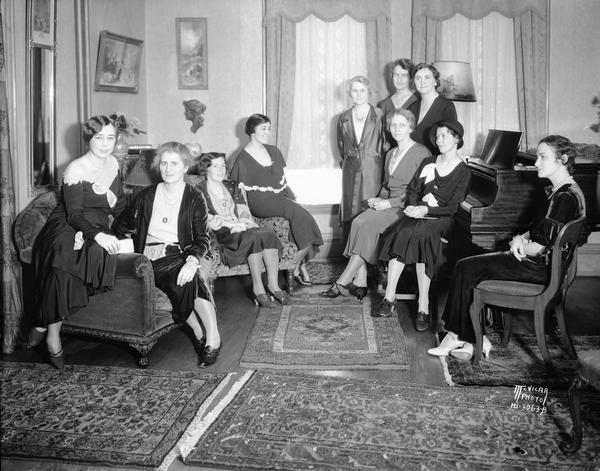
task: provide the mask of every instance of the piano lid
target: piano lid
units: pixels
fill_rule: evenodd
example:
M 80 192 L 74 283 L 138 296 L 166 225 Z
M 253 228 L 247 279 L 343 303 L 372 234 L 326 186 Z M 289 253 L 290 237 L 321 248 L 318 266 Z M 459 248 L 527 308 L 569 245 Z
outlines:
M 518 131 L 513 131 L 490 129 L 487 136 L 480 159 L 481 162 L 497 169 L 512 169 L 514 165 L 522 133 Z

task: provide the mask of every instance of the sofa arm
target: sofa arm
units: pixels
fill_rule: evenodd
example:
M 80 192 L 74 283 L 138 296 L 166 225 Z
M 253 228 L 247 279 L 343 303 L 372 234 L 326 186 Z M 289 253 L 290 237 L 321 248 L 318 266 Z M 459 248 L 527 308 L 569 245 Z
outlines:
M 125 277 L 129 276 L 134 277 L 144 277 L 149 272 L 153 283 L 153 269 L 150 260 L 142 254 L 136 253 L 125 253 L 117 255 L 117 260 L 116 277 Z

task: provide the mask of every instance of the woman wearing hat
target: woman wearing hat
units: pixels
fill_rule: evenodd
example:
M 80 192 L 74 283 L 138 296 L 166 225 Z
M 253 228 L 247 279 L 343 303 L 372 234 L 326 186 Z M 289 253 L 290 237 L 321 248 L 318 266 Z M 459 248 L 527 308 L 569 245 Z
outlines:
M 548 190 L 548 208 L 545 216 L 534 225 L 530 231 L 513 237 L 509 251 L 492 253 L 470 257 L 460 260 L 455 266 L 448 297 L 443 314 L 444 326 L 448 332 L 438 347 L 427 350 L 429 354 L 439 356 L 451 355 L 457 358 L 467 360 L 471 359 L 474 349 L 475 335 L 470 316 L 470 308 L 473 298 L 473 290 L 482 280 L 509 280 L 540 284 L 546 283 L 549 275 L 549 256 L 555 240 L 562 227 L 568 222 L 579 218 L 585 214 L 585 198 L 581 189 L 571 175 L 575 158 L 575 147 L 569 139 L 561 136 L 552 135 L 544 138 L 538 143 L 536 166 L 538 177 L 547 179 L 552 183 Z M 488 357 L 492 345 L 484 335 L 482 351 L 484 358 Z M 586 236 L 582 235 L 579 244 L 585 242 Z
M 429 288 L 431 279 L 441 263 L 442 237 L 446 236 L 452 227 L 454 215 L 460 202 L 465 198 L 470 180 L 470 170 L 456 151 L 463 146 L 463 126 L 457 121 L 446 121 L 436 124 L 431 130 L 430 135 L 442 153 L 436 157 L 425 158 L 409 184 L 406 192 L 407 200 L 403 218 L 383 234 L 379 259 L 388 263 L 387 285 L 384 298 L 378 312 L 373 313 L 374 318 L 381 316 L 388 317 L 395 313 L 395 297 L 397 283 L 405 265 L 415 263 L 419 291 L 416 327 L 418 331 L 426 330 L 429 325 Z

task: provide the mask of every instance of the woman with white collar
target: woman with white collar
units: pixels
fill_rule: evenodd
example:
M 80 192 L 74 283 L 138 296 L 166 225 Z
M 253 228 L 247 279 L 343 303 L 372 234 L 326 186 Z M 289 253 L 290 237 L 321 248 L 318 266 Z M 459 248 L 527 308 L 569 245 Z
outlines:
M 110 289 L 114 282 L 119 242 L 109 229 L 109 216 L 117 217 L 122 211 L 126 202 L 123 192 L 118 163 L 112 153 L 118 133 L 114 124 L 108 117 L 100 115 L 88 119 L 83 125 L 82 134 L 89 147 L 89 151 L 69 164 L 64 172 L 61 201 L 51 214 L 35 241 L 33 248 L 33 264 L 36 275 L 36 290 L 38 310 L 34 328 L 30 331 L 28 347 L 36 346 L 46 338 L 49 362 L 58 369 L 63 369 L 65 362 L 60 337 L 61 322 L 70 315 L 88 304 L 89 295 Z
M 548 262 L 552 246 L 562 227 L 568 222 L 579 218 L 585 214 L 585 199 L 581 189 L 571 176 L 575 157 L 575 147 L 566 137 L 552 135 L 542 139 L 538 144 L 536 166 L 539 178 L 548 178 L 552 185 L 549 192 L 549 203 L 545 217 L 535 224 L 529 232 L 515 236 L 510 243 L 510 250 L 465 258 L 457 263 L 455 267 L 447 301 L 442 317 L 447 334 L 438 347 L 427 350 L 430 355 L 444 356 L 449 354 L 460 359 L 472 359 L 475 336 L 469 312 L 473 297 L 473 290 L 481 281 L 490 279 L 522 281 L 530 283 L 543 284 L 547 281 L 550 269 Z M 488 357 L 492 345 L 484 335 L 482 353 L 484 357 Z

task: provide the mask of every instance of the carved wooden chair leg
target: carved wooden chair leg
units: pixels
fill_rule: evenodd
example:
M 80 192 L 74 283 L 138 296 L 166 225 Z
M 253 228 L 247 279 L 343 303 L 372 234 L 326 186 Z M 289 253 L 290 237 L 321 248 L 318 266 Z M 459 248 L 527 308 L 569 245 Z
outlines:
M 286 269 L 286 277 L 287 291 L 289 295 L 293 294 L 293 284 L 294 280 L 293 275 L 293 271 L 292 269 L 288 269 L 287 271 Z
M 135 349 L 138 354 L 138 367 L 142 368 L 146 368 L 150 365 L 147 356 L 156 343 L 156 341 L 154 341 L 146 344 L 132 343 L 127 344 L 134 349 Z
M 582 440 L 582 421 L 580 405 L 581 403 L 581 391 L 585 384 L 585 382 L 578 374 L 573 381 L 569 389 L 569 404 L 573 425 L 571 433 L 567 439 L 559 444 L 560 449 L 567 455 L 573 454 L 580 448 Z
M 483 303 L 481 302 L 480 295 L 476 289 L 474 292 L 474 298 L 470 308 L 470 315 L 474 330 L 476 342 L 475 342 L 472 362 L 473 366 L 478 366 L 481 358 L 481 351 L 483 343 L 483 335 L 481 323 L 481 315 L 483 308 Z
M 512 332 L 512 325 L 513 317 L 512 313 L 504 312 L 502 313 L 503 323 L 503 332 L 502 345 L 507 346 L 510 340 Z
M 555 317 L 557 321 L 560 332 L 560 336 L 570 358 L 573 359 L 577 359 L 577 354 L 575 350 L 569 335 L 565 321 L 564 314 L 564 298 L 563 301 L 557 304 L 555 308 Z
M 554 370 L 554 366 L 547 347 L 546 338 L 545 328 L 546 318 L 546 313 L 545 309 L 541 306 L 537 304 L 534 314 L 534 324 L 536 336 L 539 348 L 542 355 L 544 361 L 546 365 L 549 369 Z

